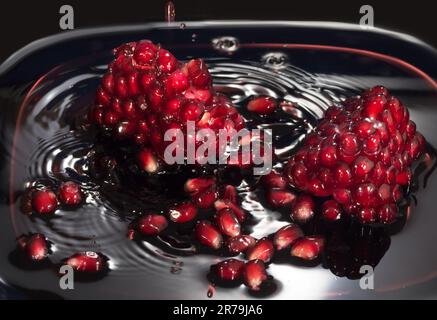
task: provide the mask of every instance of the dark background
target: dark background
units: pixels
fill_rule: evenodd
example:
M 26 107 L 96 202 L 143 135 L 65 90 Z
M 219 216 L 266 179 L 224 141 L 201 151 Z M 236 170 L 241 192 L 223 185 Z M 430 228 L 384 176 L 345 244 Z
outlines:
M 413 1 L 342 1 L 334 0 L 322 1 L 300 0 L 231 0 L 175 0 L 177 21 L 220 19 L 253 19 L 276 20 L 303 20 L 336 21 L 358 23 L 360 18 L 359 9 L 363 4 L 369 4 L 374 7 L 375 19 L 375 26 L 403 32 L 414 35 L 437 48 L 436 21 L 437 12 L 430 1 L 417 0 Z M 59 9 L 61 5 L 68 4 L 73 6 L 75 13 L 75 28 L 121 24 L 129 24 L 163 20 L 165 0 L 143 0 L 139 1 L 129 0 L 106 1 L 100 0 L 85 1 L 71 0 L 43 0 L 37 1 L 9 0 L 3 1 L 0 11 L 0 38 L 2 42 L 0 46 L 0 62 L 4 61 L 10 54 L 32 41 L 42 37 L 60 32 L 59 25 Z

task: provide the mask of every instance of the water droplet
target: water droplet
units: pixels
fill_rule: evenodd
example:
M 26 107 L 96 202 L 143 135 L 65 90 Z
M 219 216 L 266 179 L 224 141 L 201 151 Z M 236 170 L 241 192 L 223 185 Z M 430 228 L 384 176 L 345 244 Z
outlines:
M 181 23 L 179 26 L 180 29 L 185 29 L 186 28 L 186 24 L 185 23 Z
M 281 52 L 270 52 L 262 56 L 261 60 L 263 64 L 267 67 L 274 69 L 281 69 L 286 67 L 288 63 L 288 58 L 286 54 Z
M 193 39 L 190 41 L 195 42 L 197 38 L 197 34 L 195 34 L 193 33 L 191 38 Z
M 231 54 L 232 54 L 238 50 L 239 46 L 239 42 L 237 38 L 228 36 L 223 36 L 225 37 L 216 38 L 212 40 L 212 44 L 214 49 L 222 53 Z
M 213 285 L 209 284 L 208 286 L 207 295 L 208 298 L 212 298 L 215 292 L 215 287 Z
M 164 18 L 166 22 L 170 23 L 175 21 L 175 9 L 174 2 L 172 1 L 167 1 L 165 5 L 165 9 Z

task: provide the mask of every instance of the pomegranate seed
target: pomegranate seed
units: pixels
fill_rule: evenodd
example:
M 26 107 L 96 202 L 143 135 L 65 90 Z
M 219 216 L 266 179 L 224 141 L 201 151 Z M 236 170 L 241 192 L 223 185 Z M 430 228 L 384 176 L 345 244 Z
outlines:
M 197 208 L 190 202 L 185 202 L 187 203 L 182 203 L 177 205 L 170 209 L 168 213 L 170 220 L 177 223 L 185 223 L 193 220 L 197 215 Z
M 273 113 L 276 109 L 277 107 L 277 103 L 273 98 L 267 97 L 259 97 L 252 100 L 248 103 L 247 108 L 250 112 L 253 112 L 262 115 L 269 115 Z
M 270 262 L 272 258 L 274 253 L 274 249 L 272 241 L 266 238 L 261 238 L 263 239 L 258 240 L 256 244 L 254 246 L 247 250 L 246 254 L 247 260 L 254 260 L 258 259 L 261 260 L 266 263 Z
M 191 193 L 197 193 L 206 189 L 207 189 L 215 184 L 215 178 L 211 177 L 203 177 L 199 178 L 195 178 L 187 180 L 184 186 L 186 192 Z
M 310 220 L 314 215 L 315 203 L 313 199 L 310 195 L 304 195 L 299 195 L 296 199 L 292 205 L 291 210 L 291 220 L 300 224 L 303 224 Z
M 364 103 L 364 115 L 370 118 L 377 119 L 380 114 L 383 110 L 387 100 L 384 95 L 376 95 L 366 99 Z
M 304 235 L 300 227 L 294 224 L 289 224 L 279 229 L 275 234 L 273 240 L 274 245 L 275 245 L 277 250 L 282 250 L 287 247 L 291 245 L 298 239 L 304 236 Z
M 32 196 L 31 204 L 33 209 L 36 213 L 44 215 L 49 214 L 53 214 L 57 208 L 58 204 L 58 202 L 55 193 L 49 190 L 40 190 L 33 193 Z
M 378 210 L 377 215 L 379 222 L 386 224 L 389 224 L 395 221 L 397 213 L 397 209 L 395 205 L 393 204 L 388 204 L 383 206 Z
M 336 201 L 332 200 L 328 200 L 323 203 L 322 208 L 322 214 L 324 218 L 330 221 L 340 220 L 341 216 L 341 210 L 340 206 Z
M 271 206 L 276 208 L 279 207 L 283 207 L 288 205 L 292 203 L 296 197 L 295 194 L 289 191 L 286 191 L 278 189 L 269 189 L 266 194 L 267 201 Z
M 158 52 L 158 57 L 157 61 L 159 68 L 164 72 L 169 73 L 173 71 L 174 71 L 177 66 L 177 59 L 168 51 L 164 49 L 160 49 Z
M 374 209 L 372 208 L 361 208 L 357 213 L 357 217 L 360 222 L 364 224 L 370 224 L 375 222 L 376 220 L 376 214 Z
M 205 221 L 199 221 L 196 226 L 195 231 L 195 233 L 196 237 L 200 244 L 207 246 L 214 249 L 218 249 L 222 246 L 223 240 L 221 233 L 208 221 L 203 220 Z
M 215 200 L 214 205 L 216 210 L 218 211 L 226 208 L 231 209 L 239 221 L 240 222 L 244 222 L 246 218 L 246 214 L 243 209 L 239 207 L 239 206 L 232 202 L 227 200 L 220 199 L 216 201 Z
M 305 260 L 313 260 L 317 258 L 320 254 L 324 246 L 324 242 L 323 238 L 317 237 L 304 237 L 297 240 L 291 249 L 291 256 L 299 258 Z
M 206 209 L 212 207 L 217 199 L 218 198 L 218 194 L 216 189 L 214 185 L 212 187 L 197 193 L 192 196 L 192 200 L 194 204 L 200 208 Z
M 256 239 L 249 235 L 241 235 L 227 239 L 227 248 L 229 252 L 233 254 L 237 253 L 241 253 L 244 252 L 255 245 L 256 241 Z
M 139 165 L 141 169 L 148 173 L 156 173 L 159 169 L 159 164 L 158 160 L 153 152 L 149 149 L 145 148 L 146 149 L 143 149 L 139 152 L 138 157 Z
M 355 175 L 360 178 L 360 177 L 364 177 L 368 174 L 370 173 L 374 166 L 374 164 L 371 160 L 366 157 L 358 157 L 354 163 L 353 167 Z
M 222 198 L 223 200 L 231 202 L 237 205 L 238 199 L 237 189 L 234 186 L 230 185 L 226 185 L 224 188 L 224 190 Z
M 253 260 L 246 263 L 244 268 L 243 275 L 245 285 L 251 289 L 256 291 L 259 290 L 262 283 L 266 281 L 268 277 L 265 268 L 265 263 L 261 260 Z
M 215 265 L 214 268 L 216 271 L 217 275 L 220 280 L 227 281 L 235 281 L 241 279 L 245 265 L 243 261 L 235 259 L 227 259 Z
M 22 250 L 23 250 L 28 258 L 34 261 L 41 261 L 47 258 L 49 254 L 50 248 L 50 244 L 47 240 L 45 236 L 41 234 L 34 234 L 28 237 L 24 236 L 20 237 L 17 241 Z
M 333 196 L 334 200 L 341 204 L 345 205 L 350 203 L 352 198 L 352 196 L 350 190 L 342 188 L 338 188 L 333 191 Z
M 230 237 L 235 237 L 239 235 L 240 235 L 241 229 L 241 228 L 240 224 L 238 220 L 231 209 L 227 208 L 221 210 L 217 212 L 215 218 L 216 224 L 219 228 L 222 233 Z
M 64 264 L 72 267 L 74 271 L 84 274 L 96 274 L 105 271 L 108 267 L 106 259 L 100 254 L 92 251 L 77 253 L 67 258 Z
M 261 181 L 264 186 L 269 189 L 277 189 L 281 190 L 285 189 L 287 185 L 287 181 L 286 180 L 283 176 L 272 170 L 270 173 L 261 177 Z
M 59 198 L 61 202 L 62 203 L 69 206 L 76 206 L 80 204 L 82 200 L 82 194 L 80 186 L 73 182 L 70 181 L 62 183 L 59 189 Z
M 137 230 L 142 234 L 146 235 L 155 236 L 159 234 L 165 229 L 167 228 L 168 224 L 167 220 L 164 215 L 152 214 L 147 214 L 139 219 L 137 223 Z

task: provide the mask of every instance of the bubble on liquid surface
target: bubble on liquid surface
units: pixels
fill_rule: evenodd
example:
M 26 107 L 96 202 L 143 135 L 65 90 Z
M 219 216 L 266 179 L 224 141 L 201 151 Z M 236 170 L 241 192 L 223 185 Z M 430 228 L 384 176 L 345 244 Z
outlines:
M 237 38 L 228 36 L 224 36 L 222 37 L 213 39 L 212 42 L 213 48 L 221 53 L 232 54 L 238 50 L 239 46 L 239 42 Z
M 282 52 L 269 52 L 262 56 L 261 60 L 264 66 L 274 69 L 281 69 L 285 68 L 288 64 L 288 55 Z

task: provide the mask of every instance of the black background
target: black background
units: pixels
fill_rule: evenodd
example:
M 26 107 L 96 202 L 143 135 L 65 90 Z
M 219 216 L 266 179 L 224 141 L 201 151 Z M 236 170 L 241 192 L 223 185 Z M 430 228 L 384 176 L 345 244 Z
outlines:
M 336 21 L 358 23 L 360 18 L 359 9 L 363 4 L 369 4 L 373 6 L 375 15 L 375 26 L 411 34 L 437 47 L 437 13 L 431 1 L 417 0 L 413 2 L 409 1 L 357 1 L 353 0 L 345 1 L 331 0 L 325 1 L 303 0 L 184 0 L 175 0 L 177 21 L 232 19 L 295 20 Z M 163 20 L 165 0 L 143 0 L 139 1 L 129 0 L 106 1 L 100 0 L 87 1 L 83 0 L 44 0 L 36 1 L 11 0 L 3 1 L 0 10 L 0 62 L 4 61 L 10 54 L 32 41 L 42 37 L 60 32 L 69 32 L 59 30 L 59 9 L 61 5 L 68 4 L 74 7 L 76 29 L 95 26 L 102 26 L 120 24 L 129 24 Z

